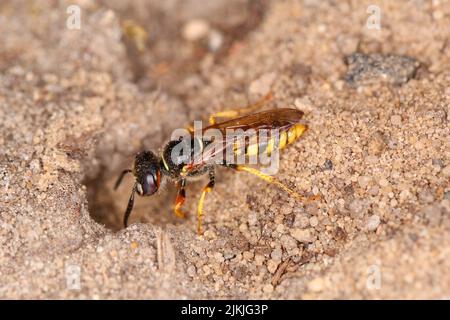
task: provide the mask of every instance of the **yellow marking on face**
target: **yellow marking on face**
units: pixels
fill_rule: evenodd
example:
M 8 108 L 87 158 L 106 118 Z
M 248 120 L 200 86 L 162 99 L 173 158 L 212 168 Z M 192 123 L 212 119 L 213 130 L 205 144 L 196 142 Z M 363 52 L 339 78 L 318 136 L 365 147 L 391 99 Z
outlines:
M 169 167 L 166 161 L 164 156 L 162 157 L 164 168 L 168 171 L 169 171 Z
M 141 195 L 143 194 L 143 189 L 141 184 L 140 183 L 136 183 L 136 186 L 138 194 Z

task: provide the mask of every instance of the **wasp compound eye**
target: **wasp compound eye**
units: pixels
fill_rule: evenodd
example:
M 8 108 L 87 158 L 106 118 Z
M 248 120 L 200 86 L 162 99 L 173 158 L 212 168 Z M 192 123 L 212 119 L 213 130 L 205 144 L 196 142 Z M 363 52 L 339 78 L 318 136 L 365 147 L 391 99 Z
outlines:
M 160 173 L 159 160 L 157 156 L 151 151 L 145 151 L 136 155 L 134 167 L 135 168 L 134 173 L 136 180 L 136 190 L 139 195 L 144 196 L 149 196 L 153 194 L 158 190 L 160 183 Z
M 139 191 L 142 191 L 140 195 L 147 196 L 154 194 L 158 189 L 158 183 L 156 177 L 151 173 L 147 173 L 142 177 L 142 181 L 139 181 L 140 189 L 138 186 Z

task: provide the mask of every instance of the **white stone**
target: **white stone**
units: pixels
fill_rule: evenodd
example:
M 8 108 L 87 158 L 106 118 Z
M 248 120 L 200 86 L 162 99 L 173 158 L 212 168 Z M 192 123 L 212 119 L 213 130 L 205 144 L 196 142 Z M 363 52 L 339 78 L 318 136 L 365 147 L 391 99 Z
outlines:
M 373 215 L 369 217 L 366 224 L 366 227 L 368 231 L 375 231 L 378 227 L 380 223 L 380 217 L 377 215 Z

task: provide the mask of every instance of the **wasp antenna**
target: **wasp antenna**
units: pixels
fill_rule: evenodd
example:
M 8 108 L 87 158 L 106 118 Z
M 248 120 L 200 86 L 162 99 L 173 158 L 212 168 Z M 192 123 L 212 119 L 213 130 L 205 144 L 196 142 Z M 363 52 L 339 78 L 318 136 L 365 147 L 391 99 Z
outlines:
M 120 185 L 122 181 L 124 176 L 127 174 L 132 172 L 132 170 L 128 169 L 124 170 L 123 170 L 116 182 L 114 188 L 114 190 L 118 190 L 117 189 Z
M 123 222 L 124 228 L 127 228 L 128 224 L 128 220 L 133 208 L 134 204 L 134 200 L 136 189 L 136 184 L 135 184 L 132 189 L 132 190 L 127 207 L 126 211 L 124 215 Z

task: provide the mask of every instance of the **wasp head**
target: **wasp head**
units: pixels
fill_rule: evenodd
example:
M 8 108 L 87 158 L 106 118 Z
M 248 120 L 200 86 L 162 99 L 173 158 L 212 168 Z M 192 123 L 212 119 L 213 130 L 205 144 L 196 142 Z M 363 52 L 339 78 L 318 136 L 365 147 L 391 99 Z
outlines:
M 158 189 L 160 185 L 161 179 L 161 172 L 159 164 L 159 159 L 153 152 L 149 151 L 144 151 L 137 154 L 134 161 L 133 171 L 136 181 L 136 191 L 139 195 L 144 196 L 149 196 L 154 194 Z

